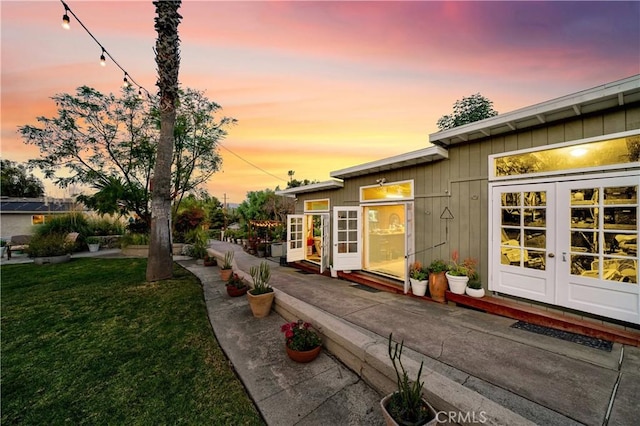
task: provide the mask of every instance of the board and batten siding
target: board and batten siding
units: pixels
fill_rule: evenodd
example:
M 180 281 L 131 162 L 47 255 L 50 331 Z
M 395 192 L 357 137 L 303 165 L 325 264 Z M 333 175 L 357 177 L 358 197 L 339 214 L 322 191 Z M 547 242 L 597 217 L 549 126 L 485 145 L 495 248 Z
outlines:
M 427 266 L 434 259 L 450 260 L 452 251 L 458 249 L 461 259 L 469 257 L 478 260 L 478 270 L 485 289 L 488 282 L 488 249 L 489 245 L 488 224 L 489 198 L 488 189 L 488 155 L 571 141 L 592 137 L 632 130 L 640 128 L 640 105 L 636 103 L 602 113 L 578 116 L 572 119 L 540 125 L 536 127 L 450 146 L 448 159 L 394 170 L 373 173 L 344 180 L 344 188 L 299 194 L 295 212 L 301 214 L 306 200 L 329 198 L 331 207 L 340 206 L 354 206 L 359 204 L 359 190 L 361 186 L 374 185 L 376 180 L 384 177 L 388 183 L 405 180 L 414 180 L 415 243 L 416 253 L 415 258 Z M 446 207 L 452 213 L 453 219 L 440 219 Z M 444 242 L 440 247 L 432 248 Z

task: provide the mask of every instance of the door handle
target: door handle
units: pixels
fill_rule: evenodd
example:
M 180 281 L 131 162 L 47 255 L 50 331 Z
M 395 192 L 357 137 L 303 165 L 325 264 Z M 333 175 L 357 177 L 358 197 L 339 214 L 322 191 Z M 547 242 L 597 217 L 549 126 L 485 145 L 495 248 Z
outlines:
M 554 258 L 555 256 L 555 254 L 553 253 L 549 253 L 548 256 L 550 258 Z

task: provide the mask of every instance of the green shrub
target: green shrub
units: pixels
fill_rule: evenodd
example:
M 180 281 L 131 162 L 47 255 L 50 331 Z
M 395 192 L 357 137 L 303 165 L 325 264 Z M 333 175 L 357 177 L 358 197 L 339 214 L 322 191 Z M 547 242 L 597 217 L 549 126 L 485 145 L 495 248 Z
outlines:
M 65 255 L 72 252 L 74 247 L 74 243 L 68 240 L 66 234 L 50 233 L 52 234 L 40 235 L 36 234 L 31 238 L 27 252 L 30 257 L 48 257 Z
M 116 235 L 120 235 L 124 234 L 125 227 L 123 223 L 117 220 L 112 220 L 105 218 L 99 218 L 91 217 L 87 219 L 87 220 L 90 231 L 89 235 L 99 236 Z
M 127 233 L 121 237 L 120 242 L 121 247 L 126 247 L 132 245 L 148 245 L 150 238 L 148 234 L 132 233 Z
M 47 216 L 44 224 L 38 225 L 35 227 L 34 234 L 41 236 L 52 234 L 56 234 L 65 235 L 73 232 L 77 232 L 81 235 L 90 235 L 91 231 L 87 219 L 83 213 L 79 212 L 73 212 L 69 213 L 56 215 L 49 215 Z

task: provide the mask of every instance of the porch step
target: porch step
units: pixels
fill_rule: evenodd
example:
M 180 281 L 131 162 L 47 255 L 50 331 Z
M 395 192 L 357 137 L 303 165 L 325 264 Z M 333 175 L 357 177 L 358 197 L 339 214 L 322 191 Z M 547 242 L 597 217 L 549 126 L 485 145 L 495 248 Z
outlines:
M 537 307 L 524 305 L 513 301 L 488 295 L 481 298 L 476 298 L 465 295 L 460 295 L 447 291 L 446 296 L 447 301 L 458 305 L 483 311 L 489 313 L 519 320 L 538 325 L 619 343 L 634 346 L 640 347 L 640 330 L 617 327 L 612 325 L 602 324 L 557 312 L 553 312 Z M 348 273 L 338 271 L 338 277 L 348 281 L 367 286 L 380 290 L 398 294 L 404 293 L 403 286 L 396 281 L 359 271 Z M 319 273 L 319 266 L 306 262 L 294 262 L 289 265 L 308 272 Z M 434 301 L 430 298 L 414 296 L 409 293 L 410 297 L 417 297 L 426 301 Z M 329 275 L 328 270 L 325 275 Z
M 446 291 L 446 299 L 459 305 L 481 310 L 490 313 L 515 319 L 542 326 L 624 344 L 640 347 L 640 330 L 625 329 L 611 325 L 603 324 L 557 312 L 548 311 L 538 307 L 523 305 L 516 302 L 487 295 L 481 298 L 475 298 L 465 295 L 459 295 Z

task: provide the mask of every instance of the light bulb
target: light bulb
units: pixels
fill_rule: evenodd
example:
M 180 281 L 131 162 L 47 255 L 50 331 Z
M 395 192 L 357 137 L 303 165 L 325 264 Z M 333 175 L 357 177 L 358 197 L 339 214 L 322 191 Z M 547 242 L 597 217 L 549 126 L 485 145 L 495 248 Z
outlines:
M 66 9 L 62 19 L 62 27 L 67 30 L 71 29 L 70 28 L 70 24 L 69 26 L 70 21 L 69 17 L 66 12 Z
M 106 59 L 104 53 L 104 48 L 103 51 L 100 57 L 100 65 L 104 67 L 105 65 L 106 67 Z
M 124 88 L 128 88 L 130 85 L 130 84 L 127 78 L 127 77 L 126 73 L 123 80 L 123 86 Z

